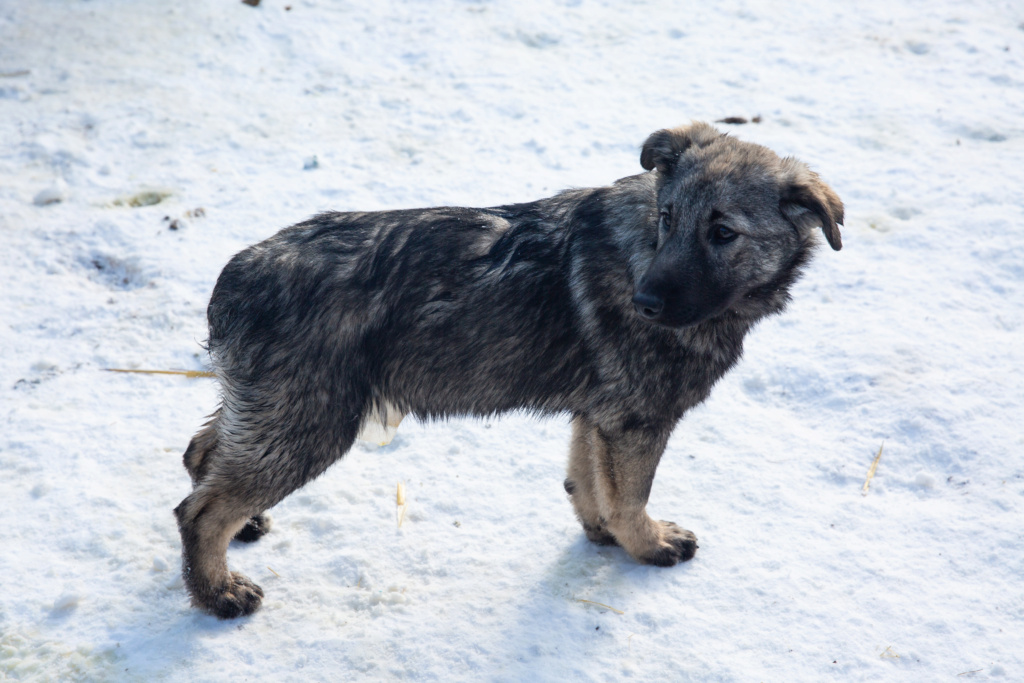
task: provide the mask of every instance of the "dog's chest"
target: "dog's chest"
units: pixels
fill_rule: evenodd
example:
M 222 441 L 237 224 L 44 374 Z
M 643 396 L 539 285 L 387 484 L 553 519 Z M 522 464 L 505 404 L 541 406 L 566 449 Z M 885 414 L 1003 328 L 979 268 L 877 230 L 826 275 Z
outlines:
M 733 367 L 742 354 L 743 332 L 724 326 L 706 325 L 707 329 L 691 330 L 689 334 L 674 335 L 673 344 L 659 344 L 657 353 L 643 360 L 643 366 L 635 368 L 635 372 L 643 378 L 640 389 L 645 396 L 656 397 L 666 405 L 675 406 L 675 412 L 680 416 L 687 410 L 705 400 L 718 380 Z

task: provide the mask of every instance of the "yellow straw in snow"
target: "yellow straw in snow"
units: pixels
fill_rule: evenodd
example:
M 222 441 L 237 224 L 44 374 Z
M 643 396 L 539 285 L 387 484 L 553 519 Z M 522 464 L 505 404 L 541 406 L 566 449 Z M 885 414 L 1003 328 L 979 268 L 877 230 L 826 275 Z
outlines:
M 205 371 L 185 370 L 160 370 L 138 369 L 107 368 L 106 371 L 124 373 L 154 374 L 181 375 L 188 378 L 211 377 L 215 377 L 214 373 Z

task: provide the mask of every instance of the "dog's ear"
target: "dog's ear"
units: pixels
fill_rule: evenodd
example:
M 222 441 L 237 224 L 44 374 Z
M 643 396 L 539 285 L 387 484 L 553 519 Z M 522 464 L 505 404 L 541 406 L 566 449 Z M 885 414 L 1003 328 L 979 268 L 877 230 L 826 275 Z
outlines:
M 830 246 L 837 251 L 842 248 L 841 234 L 838 226 L 844 222 L 844 207 L 838 195 L 814 173 L 802 163 L 792 158 L 787 158 L 782 161 L 784 169 L 780 203 L 780 210 L 797 228 L 805 230 L 821 227 Z
M 679 158 L 691 146 L 703 147 L 709 144 L 722 135 L 717 129 L 706 123 L 698 122 L 690 125 L 673 129 L 665 129 L 657 131 L 649 136 L 642 148 L 640 160 L 642 167 L 646 170 L 656 169 L 661 173 L 671 173 L 674 169 Z

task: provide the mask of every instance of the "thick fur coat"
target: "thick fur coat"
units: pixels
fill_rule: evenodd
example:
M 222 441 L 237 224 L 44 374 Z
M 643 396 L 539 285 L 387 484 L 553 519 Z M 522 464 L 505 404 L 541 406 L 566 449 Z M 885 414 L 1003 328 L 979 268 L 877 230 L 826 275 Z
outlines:
M 393 412 L 431 419 L 523 409 L 540 414 L 568 413 L 574 422 L 566 489 L 589 539 L 619 545 L 640 562 L 669 566 L 694 556 L 695 535 L 673 524 L 650 519 L 644 511 L 659 458 L 676 423 L 740 357 L 745 333 L 761 318 L 781 311 L 815 243 L 812 232 L 820 226 L 833 249 L 839 249 L 843 207 L 835 193 L 801 163 L 722 134 L 706 123 L 654 133 L 644 145 L 640 161 L 648 173 L 624 178 L 607 187 L 569 191 L 535 202 L 482 209 L 440 208 L 370 213 L 326 213 L 284 230 L 235 256 L 222 271 L 209 304 L 209 351 L 221 388 L 221 406 L 184 455 L 195 488 L 176 510 L 182 537 L 186 584 L 196 605 L 224 618 L 251 613 L 259 606 L 262 589 L 226 567 L 226 549 L 232 537 L 253 541 L 270 528 L 264 512 L 346 454 L 362 427 Z

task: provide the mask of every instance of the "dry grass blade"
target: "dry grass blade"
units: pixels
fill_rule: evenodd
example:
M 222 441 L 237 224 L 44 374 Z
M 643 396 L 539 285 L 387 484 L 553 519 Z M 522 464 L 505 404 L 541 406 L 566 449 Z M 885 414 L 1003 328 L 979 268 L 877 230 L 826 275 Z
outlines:
M 576 599 L 577 602 L 589 604 L 605 608 L 616 613 L 621 615 L 625 612 L 615 608 L 603 603 L 598 602 L 585 599 Z
M 408 506 L 406 501 L 405 490 L 405 486 L 404 482 L 400 482 L 397 484 L 396 497 L 396 503 L 397 507 L 396 512 L 397 526 L 401 528 L 405 515 Z
M 271 567 L 267 566 L 267 569 L 273 573 L 276 577 L 281 578 L 281 575 L 279 574 L 274 570 Z
M 875 475 L 884 447 L 884 440 L 881 446 L 869 469 L 866 479 L 862 488 L 862 495 L 866 496 L 869 490 L 869 486 L 871 481 Z
M 138 369 L 107 368 L 105 371 L 123 373 L 154 374 L 177 375 L 184 376 L 188 378 L 211 377 L 215 377 L 214 373 L 205 371 L 183 370 L 160 370 Z

